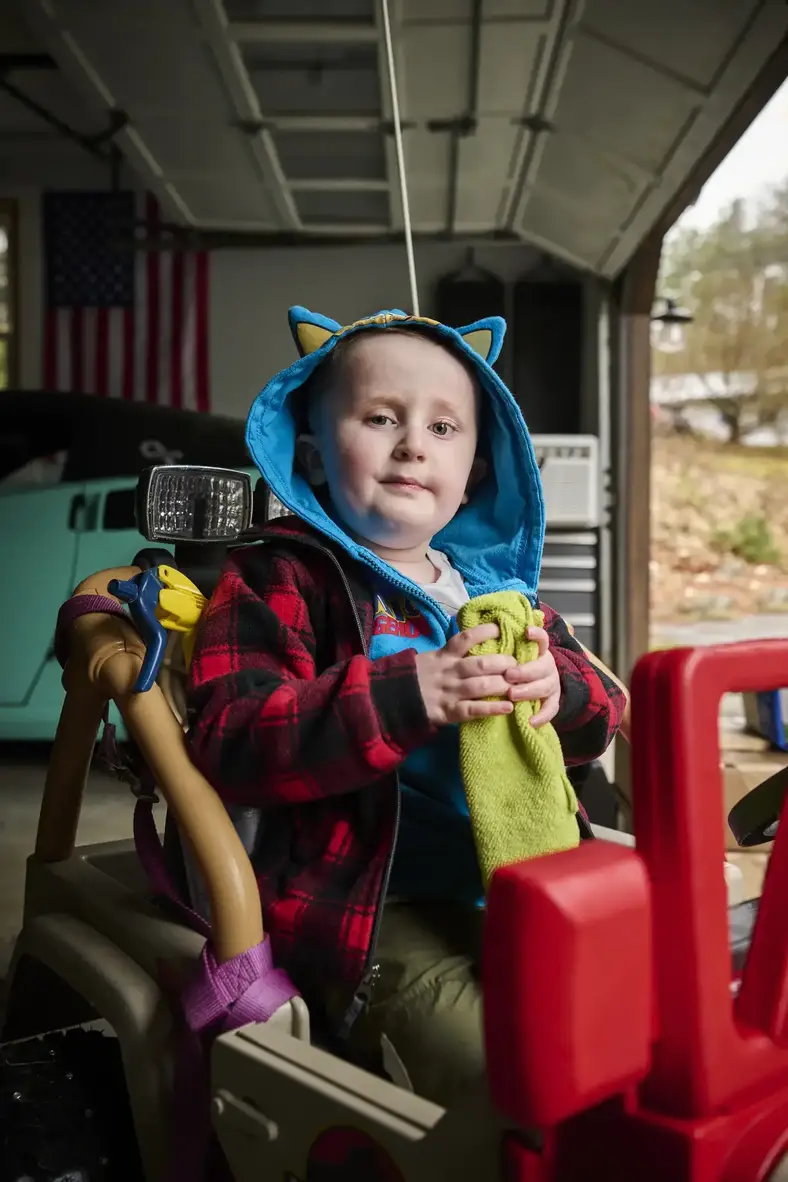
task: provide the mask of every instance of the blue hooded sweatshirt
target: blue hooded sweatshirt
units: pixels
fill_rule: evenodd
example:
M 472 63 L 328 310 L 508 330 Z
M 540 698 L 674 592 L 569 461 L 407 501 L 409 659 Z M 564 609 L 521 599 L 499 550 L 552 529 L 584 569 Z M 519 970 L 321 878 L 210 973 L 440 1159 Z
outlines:
M 463 579 L 471 598 L 497 590 L 518 590 L 535 603 L 544 537 L 544 507 L 541 480 L 526 424 L 513 397 L 492 367 L 501 350 L 506 326 L 500 317 L 491 317 L 457 329 L 397 310 L 385 311 L 346 326 L 296 306 L 289 313 L 290 326 L 301 357 L 270 380 L 253 404 L 247 420 L 246 441 L 250 454 L 273 493 L 284 506 L 366 568 L 376 604 L 371 660 L 409 647 L 421 652 L 442 647 L 456 629 L 456 621 L 425 591 L 352 538 L 328 514 L 294 463 L 298 423 L 293 395 L 342 339 L 364 331 L 411 328 L 434 338 L 471 362 L 489 409 L 485 416 L 489 469 L 469 501 L 430 543 L 446 554 Z M 457 726 L 444 726 L 430 743 L 410 754 L 400 769 L 401 805 L 399 834 L 389 885 L 390 895 L 412 898 L 447 898 L 459 902 L 478 903 L 483 893 L 460 771 Z

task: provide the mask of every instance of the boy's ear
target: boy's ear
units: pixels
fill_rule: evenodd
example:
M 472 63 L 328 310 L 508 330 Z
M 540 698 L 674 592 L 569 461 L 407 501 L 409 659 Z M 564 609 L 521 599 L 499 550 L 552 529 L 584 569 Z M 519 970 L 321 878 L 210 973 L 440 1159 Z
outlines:
M 469 502 L 470 496 L 474 489 L 486 475 L 488 468 L 486 461 L 480 457 L 476 457 L 473 462 L 464 494 L 461 502 L 463 505 Z
M 296 440 L 296 458 L 310 486 L 316 488 L 325 484 L 327 478 L 315 437 L 309 434 L 300 434 Z

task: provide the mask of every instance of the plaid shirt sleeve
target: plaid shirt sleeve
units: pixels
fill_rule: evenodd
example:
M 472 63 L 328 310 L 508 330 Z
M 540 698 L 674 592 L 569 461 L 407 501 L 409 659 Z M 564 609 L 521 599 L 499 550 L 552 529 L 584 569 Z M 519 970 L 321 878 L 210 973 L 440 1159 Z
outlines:
M 201 622 L 190 669 L 189 697 L 194 719 L 190 739 L 194 761 L 226 800 L 249 805 L 290 805 L 360 789 L 397 768 L 409 751 L 425 742 L 432 732 L 418 684 L 414 651 L 406 651 L 374 662 L 359 654 L 319 672 L 316 663 L 317 642 L 309 607 L 324 590 L 297 559 L 280 554 L 261 555 L 258 549 L 254 579 L 249 582 L 238 558 L 228 562 Z
M 563 618 L 546 604 L 540 602 L 539 606 L 544 614 L 544 626 L 549 638 L 549 649 L 555 659 L 561 683 L 561 703 L 553 724 L 560 738 L 565 761 L 569 765 L 588 763 L 601 756 L 611 743 L 621 723 L 626 705 L 625 696 L 617 685 L 587 659 L 581 647 L 571 634 Z

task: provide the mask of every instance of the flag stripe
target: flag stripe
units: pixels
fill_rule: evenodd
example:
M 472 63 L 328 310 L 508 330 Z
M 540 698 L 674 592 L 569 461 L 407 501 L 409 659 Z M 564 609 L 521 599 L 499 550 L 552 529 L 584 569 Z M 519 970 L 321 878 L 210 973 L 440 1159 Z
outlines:
M 148 254 L 140 250 L 135 259 L 135 304 L 132 310 L 134 341 L 134 374 L 131 397 L 137 401 L 145 401 L 145 395 L 147 375 L 147 350 L 148 328 L 147 306 L 148 272 Z
M 84 308 L 73 308 L 71 323 L 71 387 L 75 390 L 84 390 L 83 362 L 83 342 Z
M 122 314 L 122 339 L 120 351 L 122 371 L 121 395 L 123 399 L 131 401 L 134 397 L 136 352 L 135 343 L 135 315 L 133 309 L 123 309 Z
M 146 273 L 147 291 L 146 373 L 146 385 L 144 395 L 148 402 L 156 403 L 162 393 L 159 388 L 159 306 L 160 256 L 158 251 L 153 250 L 148 252 Z M 155 206 L 149 195 L 147 201 L 147 224 L 155 230 L 158 223 Z
M 87 393 L 96 394 L 96 323 L 98 308 L 85 308 L 83 312 L 83 321 L 81 339 L 83 380 L 83 388 Z
M 110 393 L 109 386 L 109 347 L 110 311 L 105 308 L 96 309 L 95 370 L 94 392 L 101 397 L 108 397 Z
M 57 389 L 62 391 L 72 389 L 71 349 L 71 329 L 70 318 L 64 310 L 60 309 L 57 315 L 56 357 L 57 361 Z
M 110 194 L 46 194 L 47 270 L 47 300 L 44 323 L 43 375 L 46 388 L 208 411 L 210 404 L 209 375 L 209 266 L 206 252 L 136 251 L 129 260 L 119 256 L 113 242 L 119 236 L 112 221 L 96 230 L 106 205 L 107 220 L 129 206 L 109 202 Z M 151 230 L 157 228 L 161 217 L 156 200 L 149 193 L 136 200 L 139 213 Z M 58 200 L 62 195 L 64 203 L 59 213 Z

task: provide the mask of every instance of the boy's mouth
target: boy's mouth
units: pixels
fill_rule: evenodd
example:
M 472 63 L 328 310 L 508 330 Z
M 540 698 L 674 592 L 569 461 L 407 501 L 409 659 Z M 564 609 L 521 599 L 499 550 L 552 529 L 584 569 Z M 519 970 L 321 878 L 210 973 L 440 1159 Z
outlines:
M 397 477 L 380 481 L 389 488 L 414 491 L 426 491 L 425 486 L 416 479 L 404 477 Z

